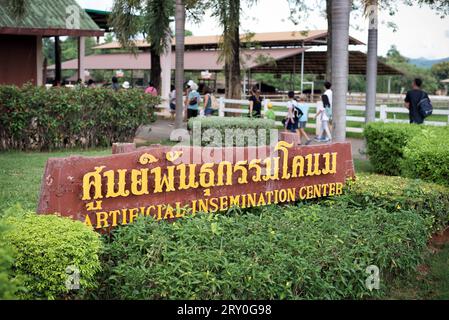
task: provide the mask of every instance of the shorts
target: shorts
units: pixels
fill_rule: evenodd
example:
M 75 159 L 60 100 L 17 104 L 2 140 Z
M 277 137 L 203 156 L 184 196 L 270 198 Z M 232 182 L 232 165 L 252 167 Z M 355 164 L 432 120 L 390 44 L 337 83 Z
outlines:
M 170 112 L 174 113 L 176 110 L 176 105 L 174 103 L 170 103 Z
M 299 124 L 299 128 L 301 129 L 305 129 L 307 125 L 307 121 L 300 121 Z
M 289 123 L 287 125 L 286 129 L 290 131 L 291 132 L 295 133 L 297 131 L 298 127 L 298 122 L 296 121 L 289 121 Z
M 198 110 L 192 109 L 188 109 L 187 112 L 187 117 L 188 119 L 196 117 L 198 117 Z
M 205 116 L 209 116 L 213 115 L 213 114 L 215 110 L 214 110 L 211 108 L 206 108 L 204 111 Z

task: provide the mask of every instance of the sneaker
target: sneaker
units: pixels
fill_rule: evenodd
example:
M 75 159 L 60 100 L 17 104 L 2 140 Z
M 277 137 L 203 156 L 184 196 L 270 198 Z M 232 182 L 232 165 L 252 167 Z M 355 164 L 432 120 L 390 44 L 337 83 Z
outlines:
M 325 139 L 321 138 L 318 137 L 314 139 L 316 142 L 324 142 L 324 140 Z
M 311 145 L 309 144 L 313 141 L 311 139 L 309 140 L 307 140 L 305 144 L 306 146 Z
M 331 139 L 327 138 L 326 138 L 321 141 L 327 143 L 333 141 Z

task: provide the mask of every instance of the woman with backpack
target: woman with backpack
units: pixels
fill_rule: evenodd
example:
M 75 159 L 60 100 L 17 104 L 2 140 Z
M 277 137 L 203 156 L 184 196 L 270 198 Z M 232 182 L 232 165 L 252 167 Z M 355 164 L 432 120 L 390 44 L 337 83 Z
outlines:
M 212 97 L 211 93 L 212 93 L 210 88 L 206 86 L 203 91 L 204 95 L 204 115 L 207 117 L 212 116 L 214 112 L 212 104 Z
M 296 100 L 295 99 L 295 95 L 293 91 L 288 92 L 288 94 L 289 100 L 291 101 L 287 102 L 288 111 L 286 119 L 284 119 L 284 125 L 286 130 L 295 133 L 298 131 L 299 125 L 299 120 L 302 115 L 302 113 Z
M 191 91 L 188 94 L 187 118 L 188 119 L 196 117 L 199 115 L 199 104 L 201 100 L 201 97 L 197 90 L 198 90 L 198 86 L 196 83 L 192 83 L 190 86 Z

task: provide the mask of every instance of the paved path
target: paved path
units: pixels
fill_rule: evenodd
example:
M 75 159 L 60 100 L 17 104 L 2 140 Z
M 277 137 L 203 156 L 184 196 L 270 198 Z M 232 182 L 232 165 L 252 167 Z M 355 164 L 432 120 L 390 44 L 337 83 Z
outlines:
M 135 142 L 138 144 L 154 144 L 166 142 L 170 140 L 170 136 L 174 128 L 173 124 L 170 121 L 161 119 L 148 126 L 143 126 L 139 128 L 136 134 Z M 361 153 L 364 143 L 362 139 L 348 138 L 347 137 L 347 141 L 351 143 L 352 147 L 353 157 L 356 159 L 366 159 L 365 155 Z M 186 123 L 184 123 L 184 129 L 187 129 Z M 314 142 L 311 144 L 319 144 L 321 143 Z

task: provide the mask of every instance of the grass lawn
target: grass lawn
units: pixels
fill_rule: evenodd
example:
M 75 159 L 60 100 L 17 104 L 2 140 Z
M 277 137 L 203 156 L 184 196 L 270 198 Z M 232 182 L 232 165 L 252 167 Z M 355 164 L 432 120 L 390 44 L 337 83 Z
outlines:
M 5 209 L 19 203 L 24 209 L 35 210 L 37 205 L 41 181 L 46 161 L 50 157 L 64 157 L 72 155 L 93 156 L 110 155 L 111 149 L 97 149 L 86 151 L 78 150 L 64 151 L 60 151 L 48 153 L 37 153 L 15 152 L 0 153 L 0 213 Z M 392 299 L 449 299 L 449 244 L 436 248 L 435 253 L 426 255 L 424 266 L 425 272 L 421 270 L 415 274 L 410 275 L 402 279 L 395 279 L 389 286 L 392 288 L 387 298 Z M 372 167 L 368 160 L 354 160 L 356 172 L 372 172 Z
M 0 212 L 18 203 L 25 209 L 36 210 L 39 196 L 41 180 L 43 175 L 46 162 L 49 157 L 64 157 L 72 155 L 93 156 L 112 154 L 110 149 L 105 150 L 99 150 L 81 151 L 77 150 L 67 151 L 61 151 L 49 153 L 40 153 L 12 152 L 0 153 Z

